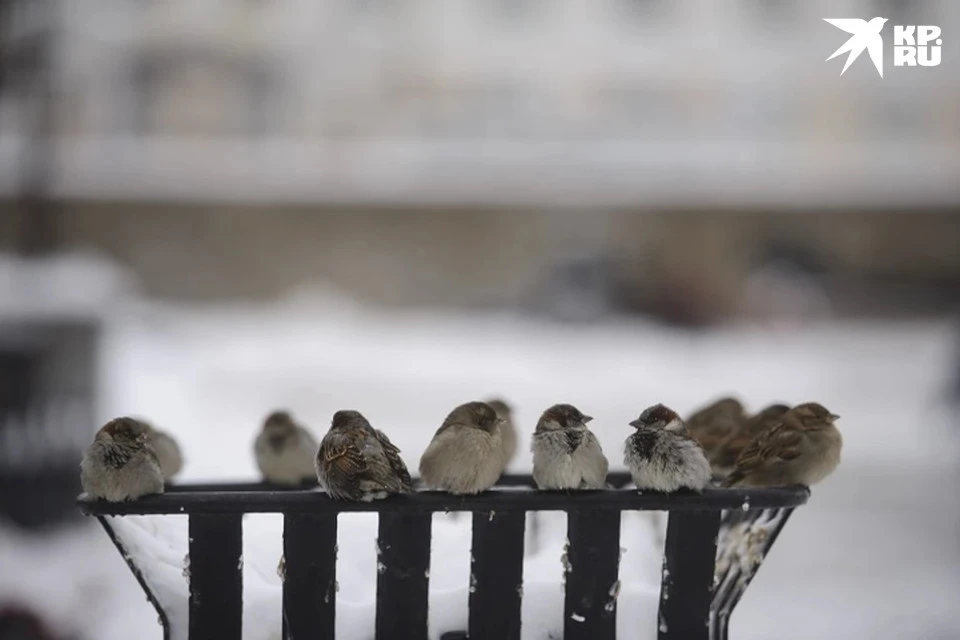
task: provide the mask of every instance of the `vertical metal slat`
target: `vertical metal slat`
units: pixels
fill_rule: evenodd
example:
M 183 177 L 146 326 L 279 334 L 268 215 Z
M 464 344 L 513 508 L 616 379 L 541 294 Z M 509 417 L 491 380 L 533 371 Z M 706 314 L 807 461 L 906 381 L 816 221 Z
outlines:
M 525 514 L 523 510 L 511 511 L 492 510 L 473 513 L 470 593 L 469 597 L 468 636 L 471 640 L 520 640 Z
M 283 609 L 283 636 L 285 640 L 301 640 L 315 638 L 333 638 L 335 629 L 337 535 L 337 518 L 335 514 L 325 515 L 286 513 L 284 518 L 282 579 L 283 583 L 282 605 Z
M 379 516 L 378 544 L 378 568 L 376 614 L 376 636 L 377 640 L 399 639 L 422 640 L 427 637 L 428 625 L 428 595 L 432 513 L 404 514 L 393 512 L 381 512 Z
M 242 524 L 241 514 L 190 514 L 189 519 L 189 639 L 202 640 L 210 638 L 222 638 L 226 640 L 240 640 L 242 632 Z
M 720 511 L 674 511 L 670 513 L 667 528 L 658 621 L 658 639 L 663 640 L 681 638 L 685 640 L 707 640 L 709 636 L 709 623 L 720 516 Z
M 616 604 L 620 586 L 618 578 L 620 547 L 620 530 L 621 512 L 612 510 L 596 511 L 585 510 L 568 512 L 568 520 L 564 617 L 564 640 L 613 640 L 616 636 Z

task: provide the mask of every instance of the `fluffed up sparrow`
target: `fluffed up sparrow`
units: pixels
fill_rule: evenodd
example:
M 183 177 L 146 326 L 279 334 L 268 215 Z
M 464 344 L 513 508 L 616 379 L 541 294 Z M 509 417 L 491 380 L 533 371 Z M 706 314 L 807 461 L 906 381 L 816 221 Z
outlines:
M 739 429 L 718 447 L 708 452 L 708 458 L 715 473 L 721 476 L 726 476 L 732 471 L 737 459 L 744 449 L 757 435 L 771 428 L 779 422 L 790 407 L 784 404 L 776 403 L 768 406 L 755 415 L 751 416 L 741 425 Z
M 81 463 L 81 484 L 85 493 L 94 498 L 115 502 L 134 500 L 145 495 L 163 493 L 164 481 L 157 456 L 150 443 L 150 436 L 143 424 L 133 418 L 121 417 L 110 421 L 98 430 L 93 442 L 86 451 Z
M 684 488 L 700 491 L 711 482 L 711 472 L 709 464 L 699 443 L 689 435 L 682 419 L 672 410 L 660 403 L 644 410 L 639 418 L 629 423 L 637 430 L 626 439 L 624 460 L 638 489 L 648 489 L 665 492 L 671 492 Z
M 419 466 L 421 478 L 427 487 L 445 490 L 455 494 L 475 494 L 487 490 L 497 482 L 504 468 L 501 427 L 504 421 L 489 404 L 482 402 L 470 402 L 460 405 L 452 410 L 434 436 L 421 458 Z
M 145 427 L 150 437 L 150 442 L 157 456 L 164 479 L 167 483 L 174 478 L 182 469 L 183 461 L 181 450 L 177 441 L 169 434 L 156 428 L 149 422 L 141 418 L 136 419 Z
M 408 493 L 412 491 L 411 477 L 400 455 L 400 451 L 382 431 L 375 429 L 363 415 L 353 410 L 340 410 L 335 413 L 329 430 L 322 440 L 316 456 L 316 472 L 320 487 L 335 499 L 359 501 L 370 501 L 394 494 Z
M 311 480 L 315 477 L 314 460 L 318 446 L 315 437 L 303 427 L 296 423 L 288 411 L 275 411 L 267 416 L 260 432 L 255 439 L 254 448 L 256 463 L 265 481 L 281 485 L 295 486 Z
M 504 462 L 504 468 L 508 466 L 515 454 L 517 445 L 517 434 L 513 418 L 513 412 L 512 407 L 503 400 L 498 398 L 494 398 L 486 401 L 495 411 L 500 419 L 504 420 L 500 427 L 501 431 Z
M 797 484 L 812 485 L 822 480 L 835 470 L 840 461 L 843 438 L 833 422 L 840 417 L 833 414 L 820 404 L 811 402 L 798 405 L 788 411 L 776 425 L 760 433 L 742 452 L 738 458 L 734 470 L 727 479 L 726 486 L 737 487 L 755 487 Z
M 544 411 L 537 424 L 533 437 L 531 449 L 533 453 L 533 478 L 540 489 L 601 489 L 605 487 L 609 464 L 595 435 L 585 425 L 594 418 L 583 414 L 574 406 L 567 404 L 557 404 Z

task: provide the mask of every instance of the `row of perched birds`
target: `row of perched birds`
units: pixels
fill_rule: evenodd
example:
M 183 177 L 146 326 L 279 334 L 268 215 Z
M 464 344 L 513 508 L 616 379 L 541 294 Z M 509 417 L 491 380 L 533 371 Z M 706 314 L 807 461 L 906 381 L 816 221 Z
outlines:
M 694 413 L 686 421 L 662 403 L 649 407 L 629 424 L 636 430 L 625 440 L 624 461 L 638 489 L 671 492 L 684 488 L 699 491 L 712 484 L 747 487 L 798 484 L 812 485 L 829 475 L 839 464 L 842 438 L 834 423 L 838 417 L 817 403 L 771 405 L 754 415 L 747 415 L 738 399 L 724 398 Z M 396 445 L 357 411 L 342 410 L 335 413 L 329 430 L 320 443 L 286 411 L 277 411 L 268 415 L 254 443 L 255 458 L 265 481 L 296 486 L 316 478 L 321 488 L 335 499 L 366 501 L 413 491 L 413 481 Z M 425 487 L 457 494 L 475 494 L 493 487 L 516 451 L 517 435 L 511 408 L 501 400 L 460 404 L 448 414 L 419 460 L 420 480 Z M 83 489 L 90 497 L 120 502 L 163 491 L 164 483 L 179 471 L 182 460 L 175 440 L 144 421 L 124 416 L 110 421 L 100 429 L 80 464 Z M 586 425 L 593 419 L 570 404 L 557 404 L 542 412 L 532 438 L 533 479 L 540 490 L 605 489 L 609 463 L 595 434 Z

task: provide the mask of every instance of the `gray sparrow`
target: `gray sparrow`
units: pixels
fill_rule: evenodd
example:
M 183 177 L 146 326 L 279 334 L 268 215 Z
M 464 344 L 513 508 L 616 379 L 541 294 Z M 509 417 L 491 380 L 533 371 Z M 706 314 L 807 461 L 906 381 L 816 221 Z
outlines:
M 295 486 L 313 479 L 315 474 L 314 461 L 318 446 L 315 437 L 302 426 L 296 423 L 288 411 L 274 411 L 265 419 L 260 432 L 255 439 L 254 448 L 256 462 L 263 478 L 268 482 L 282 485 Z
M 164 489 L 164 480 L 157 456 L 150 443 L 150 436 L 145 426 L 133 418 L 121 417 L 112 420 L 99 429 L 92 444 L 87 449 L 81 463 L 81 484 L 85 493 L 91 497 L 114 502 L 133 500 L 145 495 L 162 493 Z
M 537 424 L 533 437 L 531 449 L 533 453 L 533 478 L 540 489 L 603 489 L 606 484 L 606 478 L 609 465 L 597 438 L 585 425 L 594 418 L 583 414 L 575 407 L 569 404 L 557 404 L 544 411 Z
M 649 489 L 664 492 L 671 492 L 684 488 L 700 491 L 711 482 L 710 466 L 700 445 L 688 432 L 682 419 L 671 409 L 660 403 L 644 410 L 638 418 L 629 424 L 637 430 L 626 439 L 624 460 L 638 489 Z
M 475 494 L 487 490 L 497 482 L 504 468 L 503 449 L 501 427 L 504 421 L 489 404 L 482 402 L 468 402 L 453 409 L 437 431 L 421 458 L 419 466 L 421 478 L 427 487 L 445 490 L 455 494 Z

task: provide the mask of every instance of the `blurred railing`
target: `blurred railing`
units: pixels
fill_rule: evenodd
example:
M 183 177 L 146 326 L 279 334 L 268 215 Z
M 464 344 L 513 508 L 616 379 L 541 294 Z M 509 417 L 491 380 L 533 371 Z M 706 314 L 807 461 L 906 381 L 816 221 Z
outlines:
M 793 508 L 806 502 L 810 490 L 800 486 L 748 490 L 722 489 L 667 494 L 620 489 L 574 492 L 533 490 L 530 476 L 505 476 L 498 486 L 516 488 L 464 497 L 430 490 L 373 502 L 339 502 L 311 489 L 283 490 L 252 484 L 172 486 L 167 493 L 124 503 L 78 500 L 82 512 L 97 516 L 159 613 L 168 639 L 169 629 L 166 613 L 105 516 L 187 514 L 189 518 L 189 636 L 192 640 L 214 638 L 240 639 L 242 634 L 242 516 L 247 513 L 282 513 L 284 517 L 283 550 L 283 638 L 334 638 L 336 603 L 337 515 L 345 512 L 375 512 L 379 514 L 376 638 L 426 638 L 428 633 L 428 594 L 432 513 L 462 511 L 472 512 L 472 542 L 468 624 L 466 632 L 448 631 L 441 637 L 502 640 L 520 637 L 525 513 L 546 510 L 568 513 L 563 638 L 598 640 L 615 638 L 617 600 L 619 593 L 620 520 L 623 510 L 668 510 L 658 623 L 658 638 L 726 639 L 729 617 Z M 611 486 L 622 487 L 630 482 L 627 474 L 612 474 Z

